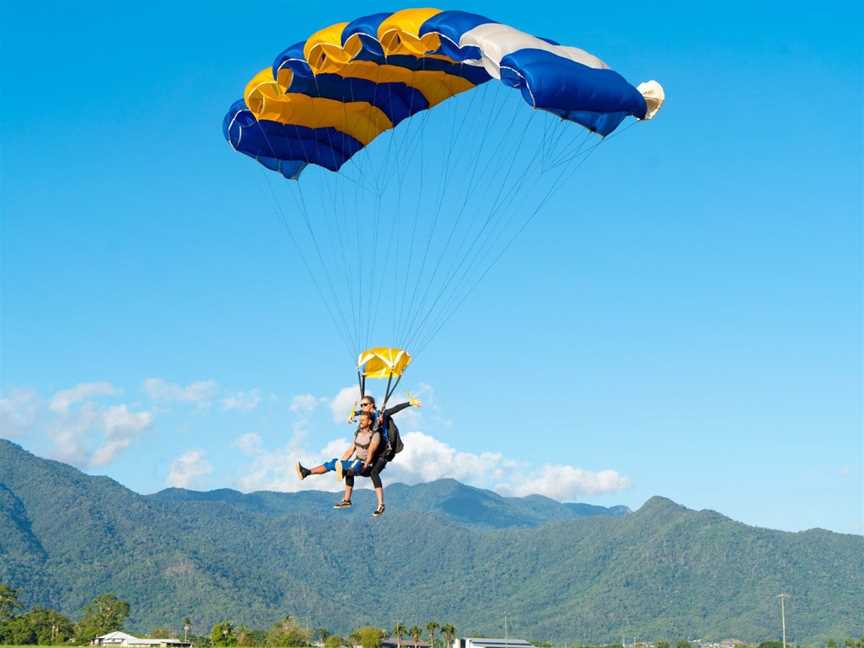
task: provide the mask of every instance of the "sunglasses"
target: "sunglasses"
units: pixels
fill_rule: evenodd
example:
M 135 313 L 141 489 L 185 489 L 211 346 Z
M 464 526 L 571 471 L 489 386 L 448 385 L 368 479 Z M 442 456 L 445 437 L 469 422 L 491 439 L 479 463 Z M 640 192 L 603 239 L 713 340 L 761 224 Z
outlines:
M 369 406 L 373 404 L 370 402 L 361 402 L 360 405 L 363 406 Z

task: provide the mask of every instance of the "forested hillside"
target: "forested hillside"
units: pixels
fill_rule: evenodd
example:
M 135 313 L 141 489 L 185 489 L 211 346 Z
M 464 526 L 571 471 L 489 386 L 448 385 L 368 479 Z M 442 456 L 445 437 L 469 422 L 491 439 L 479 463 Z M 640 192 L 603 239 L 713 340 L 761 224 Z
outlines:
M 831 636 L 860 636 L 864 631 L 864 538 L 818 530 L 790 533 L 745 526 L 712 511 L 691 511 L 657 496 L 631 514 L 624 509 L 588 509 L 541 498 L 506 498 L 451 481 L 388 488 L 388 512 L 382 519 L 370 519 L 371 494 L 359 492 L 354 513 L 331 511 L 332 493 L 301 494 L 169 491 L 149 496 L 138 495 L 108 478 L 88 476 L 69 466 L 33 456 L 11 442 L 0 440 L 0 582 L 21 589 L 24 604 L 43 604 L 75 616 L 96 594 L 113 593 L 132 603 L 128 628 L 146 630 L 190 615 L 203 627 L 224 619 L 263 628 L 287 613 L 341 633 L 367 623 L 390 627 L 396 620 L 409 624 L 435 619 L 455 624 L 459 634 L 498 635 L 506 612 L 515 634 L 538 639 L 601 642 L 626 636 L 739 638 L 756 641 L 777 636 L 776 593 L 788 592 L 789 633 L 795 641 Z

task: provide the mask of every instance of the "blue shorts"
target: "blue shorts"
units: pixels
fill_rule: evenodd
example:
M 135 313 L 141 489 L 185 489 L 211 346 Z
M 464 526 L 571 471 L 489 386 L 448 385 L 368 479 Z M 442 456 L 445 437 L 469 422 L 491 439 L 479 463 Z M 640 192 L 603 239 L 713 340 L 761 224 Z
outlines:
M 355 474 L 358 474 L 362 471 L 363 461 L 358 459 L 354 460 L 341 460 L 337 458 L 334 458 L 322 464 L 327 471 L 336 471 L 336 462 L 341 462 L 343 472 L 347 472 L 349 470 L 353 470 Z

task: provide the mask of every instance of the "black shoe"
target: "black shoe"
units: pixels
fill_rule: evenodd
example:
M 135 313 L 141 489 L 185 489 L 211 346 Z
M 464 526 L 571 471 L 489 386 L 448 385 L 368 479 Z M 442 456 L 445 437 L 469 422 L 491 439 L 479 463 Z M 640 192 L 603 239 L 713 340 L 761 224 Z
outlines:
M 310 474 L 310 470 L 306 468 L 298 461 L 296 465 L 296 472 L 299 479 L 302 480 Z
M 337 503 L 332 507 L 335 509 L 348 509 L 352 507 L 352 502 L 349 500 L 341 500 L 343 501 Z
M 372 514 L 373 517 L 379 517 L 383 515 L 385 510 L 385 506 L 383 504 L 376 508 L 375 510 Z

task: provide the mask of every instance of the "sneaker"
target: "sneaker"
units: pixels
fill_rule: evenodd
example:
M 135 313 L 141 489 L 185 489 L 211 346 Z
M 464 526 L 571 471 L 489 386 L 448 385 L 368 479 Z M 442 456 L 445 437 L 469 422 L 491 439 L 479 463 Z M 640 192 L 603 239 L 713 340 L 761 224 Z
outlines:
M 344 478 L 344 471 L 342 461 L 337 459 L 335 466 L 335 470 L 337 478 L 341 482 Z
M 332 507 L 335 509 L 348 509 L 352 507 L 352 502 L 349 500 L 341 500 L 343 501 L 337 503 Z
M 310 474 L 310 470 L 306 468 L 298 461 L 295 467 L 298 479 L 302 480 Z
M 379 517 L 383 515 L 385 510 L 385 507 L 382 503 L 382 505 L 375 509 L 375 510 L 372 514 L 373 517 Z

